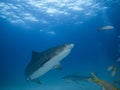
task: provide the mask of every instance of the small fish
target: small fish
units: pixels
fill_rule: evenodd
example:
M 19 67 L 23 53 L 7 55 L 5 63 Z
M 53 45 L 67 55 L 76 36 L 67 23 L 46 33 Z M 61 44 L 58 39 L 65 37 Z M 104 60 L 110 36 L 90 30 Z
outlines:
M 98 29 L 99 30 L 110 30 L 114 29 L 114 27 L 110 25 L 106 25 L 108 26 L 104 26 Z
M 118 67 L 114 65 L 110 65 L 107 70 L 107 71 L 111 71 L 111 75 L 113 78 L 116 74 L 118 70 Z
M 120 35 L 118 35 L 118 38 L 120 38 Z
M 111 75 L 113 78 L 116 74 L 118 70 L 118 67 L 115 66 L 111 73 Z
M 110 65 L 107 70 L 107 71 L 111 71 L 114 67 L 114 65 Z
M 120 62 L 120 57 L 115 61 Z

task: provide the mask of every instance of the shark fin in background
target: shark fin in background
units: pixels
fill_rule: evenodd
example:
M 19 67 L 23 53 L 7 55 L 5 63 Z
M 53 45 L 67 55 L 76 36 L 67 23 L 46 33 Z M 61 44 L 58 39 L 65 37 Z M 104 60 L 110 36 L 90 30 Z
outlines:
M 61 70 L 62 68 L 61 64 L 59 63 L 52 68 L 57 69 Z

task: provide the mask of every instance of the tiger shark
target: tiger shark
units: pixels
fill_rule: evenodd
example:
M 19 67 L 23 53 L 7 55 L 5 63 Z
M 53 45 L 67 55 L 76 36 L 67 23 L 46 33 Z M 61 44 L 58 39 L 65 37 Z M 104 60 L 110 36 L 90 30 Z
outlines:
M 25 76 L 27 80 L 33 81 L 37 83 L 40 83 L 39 78 L 50 70 L 54 68 L 61 68 L 60 61 L 68 55 L 71 51 L 74 46 L 74 44 L 66 44 L 58 46 L 57 46 L 49 49 L 40 53 L 38 52 L 32 51 L 32 56 L 31 60 L 28 64 L 25 70 Z

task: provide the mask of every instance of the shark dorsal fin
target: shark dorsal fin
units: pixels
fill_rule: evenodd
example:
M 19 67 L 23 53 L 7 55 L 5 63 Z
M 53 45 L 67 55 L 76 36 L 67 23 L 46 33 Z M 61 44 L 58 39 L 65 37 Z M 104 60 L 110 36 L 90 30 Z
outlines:
M 32 52 L 32 60 L 33 60 L 39 56 L 41 54 L 39 52 L 33 51 Z
M 32 50 L 32 55 L 37 55 L 41 53 L 34 51 L 33 52 Z

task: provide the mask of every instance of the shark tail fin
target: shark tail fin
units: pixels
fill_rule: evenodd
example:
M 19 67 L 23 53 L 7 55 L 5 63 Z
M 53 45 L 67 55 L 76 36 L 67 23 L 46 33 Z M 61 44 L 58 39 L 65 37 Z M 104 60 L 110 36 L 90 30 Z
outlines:
M 101 83 L 101 80 L 92 72 L 90 72 L 93 78 L 92 77 L 92 81 L 97 83 Z

